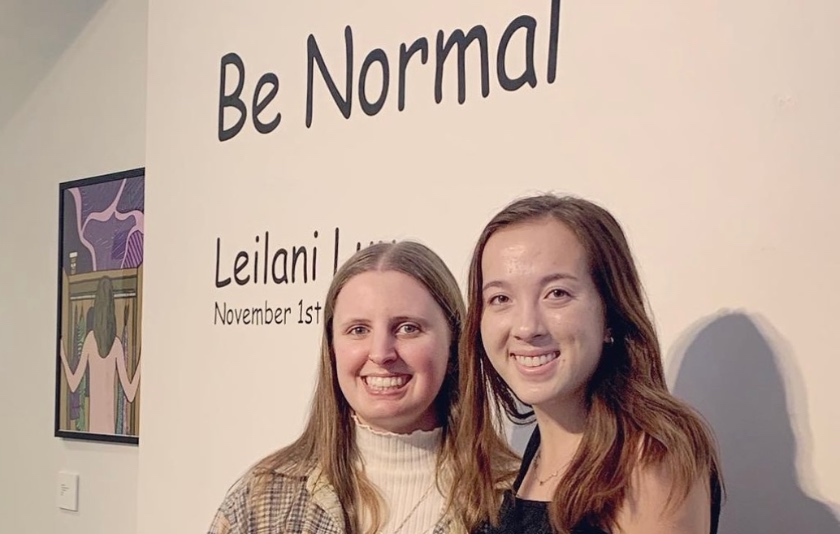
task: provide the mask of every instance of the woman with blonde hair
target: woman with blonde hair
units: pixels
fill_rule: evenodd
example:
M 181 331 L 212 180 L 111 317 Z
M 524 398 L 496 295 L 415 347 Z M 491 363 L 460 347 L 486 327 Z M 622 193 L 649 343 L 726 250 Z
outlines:
M 334 275 L 325 301 L 321 356 L 312 408 L 304 432 L 296 441 L 257 463 L 229 490 L 209 530 L 210 534 L 305 533 L 398 533 L 411 534 L 451 532 L 452 517 L 446 513 L 455 443 L 454 432 L 459 401 L 457 351 L 464 310 L 463 298 L 453 275 L 438 256 L 422 244 L 406 241 L 371 245 L 352 256 Z
M 691 408 L 670 394 L 664 376 L 659 343 L 646 307 L 641 283 L 625 236 L 614 216 L 595 204 L 579 198 L 542 195 L 517 200 L 503 209 L 485 227 L 474 250 L 469 273 L 468 306 L 460 357 L 462 408 L 456 476 L 466 490 L 458 495 L 462 520 L 471 531 L 484 533 L 665 534 L 708 534 L 717 532 L 722 486 L 719 461 L 711 430 Z M 499 466 L 493 472 L 494 458 L 511 456 L 499 437 L 502 412 L 516 423 L 536 419 L 536 427 L 524 452 L 518 475 L 511 486 L 500 487 Z

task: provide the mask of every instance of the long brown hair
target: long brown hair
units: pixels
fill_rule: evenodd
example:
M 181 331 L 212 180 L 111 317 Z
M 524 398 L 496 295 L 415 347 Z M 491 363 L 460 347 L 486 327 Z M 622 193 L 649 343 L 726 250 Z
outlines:
M 351 409 L 340 389 L 337 377 L 332 328 L 337 296 L 348 281 L 357 275 L 370 271 L 396 271 L 409 275 L 423 285 L 441 308 L 449 326 L 450 342 L 447 372 L 440 390 L 434 402 L 438 420 L 442 427 L 442 439 L 437 460 L 437 484 L 440 489 L 451 483 L 441 477 L 450 475 L 455 443 L 453 433 L 458 415 L 458 345 L 465 308 L 463 298 L 455 278 L 442 260 L 426 246 L 412 241 L 402 241 L 397 243 L 379 243 L 360 250 L 344 263 L 334 276 L 325 299 L 321 353 L 318 376 L 310 415 L 304 431 L 296 441 L 259 462 L 255 468 L 257 493 L 270 474 L 279 469 L 304 477 L 317 465 L 334 489 L 343 510 L 345 531 L 349 534 L 360 532 L 362 509 L 372 519 L 371 534 L 379 529 L 384 519 L 379 495 L 362 471 L 357 468 L 359 456 L 355 441 L 355 428 L 351 418 Z
M 569 533 L 578 525 L 592 525 L 608 531 L 616 527 L 617 514 L 626 496 L 634 468 L 641 465 L 662 465 L 673 478 L 671 505 L 684 499 L 697 479 L 709 477 L 712 495 L 719 495 L 722 485 L 718 455 L 711 430 L 697 413 L 669 393 L 664 375 L 658 339 L 647 310 L 642 285 L 625 236 L 618 222 L 609 212 L 588 200 L 547 194 L 515 200 L 494 217 L 483 230 L 474 249 L 469 273 L 468 310 L 461 346 L 462 405 L 463 415 L 458 433 L 463 439 L 455 473 L 463 486 L 471 489 L 461 495 L 462 518 L 469 529 L 486 520 L 497 523 L 500 501 L 498 482 L 487 468 L 497 454 L 498 440 L 490 434 L 492 409 L 505 412 L 514 423 L 524 423 L 534 412 L 521 410 L 522 404 L 490 363 L 482 341 L 480 327 L 482 312 L 482 256 L 489 238 L 501 228 L 534 220 L 554 219 L 572 230 L 587 253 L 590 272 L 604 305 L 606 324 L 615 342 L 605 345 L 599 364 L 587 387 L 587 418 L 581 443 L 548 508 L 552 525 L 557 532 Z
M 117 333 L 116 317 L 113 286 L 110 278 L 104 275 L 98 282 L 93 308 L 93 331 L 96 342 L 98 354 L 103 358 L 107 357 L 111 350 L 115 341 Z

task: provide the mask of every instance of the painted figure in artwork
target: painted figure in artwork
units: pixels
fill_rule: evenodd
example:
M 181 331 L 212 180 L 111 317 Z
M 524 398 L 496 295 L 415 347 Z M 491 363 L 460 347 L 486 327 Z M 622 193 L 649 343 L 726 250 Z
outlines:
M 144 178 L 140 169 L 115 177 L 95 178 L 68 184 L 61 193 L 62 240 L 60 248 L 60 312 L 59 331 L 56 430 L 64 436 L 84 438 L 84 434 L 133 438 L 139 436 L 140 390 L 140 358 L 142 343 L 142 309 L 144 214 Z
M 123 344 L 118 336 L 113 287 L 110 278 L 102 277 L 98 283 L 93 310 L 93 327 L 84 339 L 81 352 L 81 358 L 75 368 L 71 367 L 62 343 L 61 348 L 61 359 L 70 390 L 75 393 L 85 375 L 86 368 L 90 370 L 89 381 L 90 414 L 88 432 L 100 434 L 114 434 L 115 428 L 117 399 L 114 384 L 117 377 L 129 403 L 134 401 L 140 378 L 140 364 L 139 360 L 133 376 L 129 378 Z

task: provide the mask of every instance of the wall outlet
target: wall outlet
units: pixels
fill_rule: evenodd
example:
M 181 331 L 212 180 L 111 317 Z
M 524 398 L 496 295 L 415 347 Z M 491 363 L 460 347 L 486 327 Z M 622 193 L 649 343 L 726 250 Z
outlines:
M 58 475 L 56 500 L 58 508 L 71 511 L 78 511 L 78 495 L 79 475 L 75 473 L 60 471 Z

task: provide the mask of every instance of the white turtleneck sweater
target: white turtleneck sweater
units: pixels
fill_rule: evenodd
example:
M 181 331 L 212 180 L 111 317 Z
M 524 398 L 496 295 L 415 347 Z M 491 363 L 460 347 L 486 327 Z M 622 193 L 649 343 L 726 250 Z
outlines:
M 398 529 L 399 534 L 430 534 L 441 517 L 446 500 L 435 484 L 437 449 L 442 433 L 441 427 L 427 432 L 419 430 L 409 434 L 398 434 L 374 430 L 354 417 L 356 424 L 356 441 L 364 466 L 366 476 L 377 488 L 386 506 L 383 527 L 378 531 L 384 534 L 392 534 Z M 369 518 L 362 516 L 363 530 L 369 526 Z

